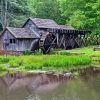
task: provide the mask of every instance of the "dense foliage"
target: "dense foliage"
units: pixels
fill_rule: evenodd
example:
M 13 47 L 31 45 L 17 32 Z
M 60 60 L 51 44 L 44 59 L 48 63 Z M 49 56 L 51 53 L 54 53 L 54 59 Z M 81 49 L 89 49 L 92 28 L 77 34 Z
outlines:
M 74 26 L 75 27 L 79 29 L 89 29 L 93 31 L 95 33 L 99 33 L 100 31 L 99 26 L 100 28 L 100 0 L 70 0 L 72 1 L 68 0 L 59 0 L 60 2 L 60 9 L 62 13 L 63 16 L 67 16 L 67 22 Z
M 29 16 L 35 17 L 48 18 L 54 19 L 57 23 L 64 24 L 69 24 L 73 26 L 78 29 L 83 29 L 92 30 L 94 34 L 95 33 L 100 33 L 100 0 L 8 0 L 8 10 L 7 17 L 8 15 L 7 21 L 8 19 L 8 25 L 11 26 L 16 26 L 18 27 L 22 25 Z

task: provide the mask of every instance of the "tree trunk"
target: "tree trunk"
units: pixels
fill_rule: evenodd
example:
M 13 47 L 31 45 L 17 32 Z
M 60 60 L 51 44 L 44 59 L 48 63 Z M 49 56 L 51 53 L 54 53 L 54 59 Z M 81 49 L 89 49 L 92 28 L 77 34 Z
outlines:
M 1 0 L 1 21 L 3 28 L 4 30 L 7 25 L 7 0 Z

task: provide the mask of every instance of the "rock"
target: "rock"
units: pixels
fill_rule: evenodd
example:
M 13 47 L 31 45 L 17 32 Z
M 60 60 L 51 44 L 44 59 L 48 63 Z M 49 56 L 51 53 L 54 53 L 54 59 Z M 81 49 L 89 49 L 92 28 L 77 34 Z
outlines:
M 67 72 L 69 73 L 65 73 L 64 76 L 69 77 L 73 75 L 71 72 Z

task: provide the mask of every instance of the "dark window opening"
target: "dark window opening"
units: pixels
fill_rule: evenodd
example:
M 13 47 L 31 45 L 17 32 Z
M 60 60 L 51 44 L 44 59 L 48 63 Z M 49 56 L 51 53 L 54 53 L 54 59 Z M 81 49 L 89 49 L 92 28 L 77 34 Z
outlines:
M 3 31 L 3 27 L 1 23 L 0 24 L 0 32 Z
M 10 43 L 13 44 L 15 44 L 16 43 L 15 39 L 10 39 Z
M 14 38 L 13 41 L 14 44 L 16 42 Z

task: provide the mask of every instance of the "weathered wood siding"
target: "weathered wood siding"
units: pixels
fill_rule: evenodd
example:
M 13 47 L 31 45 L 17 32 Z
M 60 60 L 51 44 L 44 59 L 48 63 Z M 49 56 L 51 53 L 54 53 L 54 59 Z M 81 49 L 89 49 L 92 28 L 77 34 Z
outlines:
M 30 20 L 29 20 L 24 27 L 25 28 L 27 28 L 33 31 L 35 35 L 36 34 L 39 38 L 40 37 L 39 30 L 37 26 Z
M 16 44 L 10 44 L 10 39 L 15 39 L 16 40 L 14 36 L 11 34 L 10 33 L 7 29 L 2 36 L 1 38 L 2 44 L 4 50 L 16 50 Z
M 1 39 L 2 43 L 2 48 L 3 50 L 12 51 L 23 51 L 30 50 L 31 45 L 34 40 L 35 39 L 17 39 L 8 31 L 4 31 L 6 32 L 2 35 Z M 15 39 L 15 43 L 10 43 L 10 39 Z M 6 40 L 6 44 L 5 42 Z
M 30 50 L 31 49 L 31 45 L 34 40 L 35 39 L 17 39 L 17 50 L 19 51 L 23 51 Z
M 30 20 L 29 20 L 24 27 L 24 28 L 28 28 L 34 31 L 37 31 L 38 29 L 36 25 Z
M 0 50 L 3 50 L 3 45 L 1 35 L 0 38 Z

